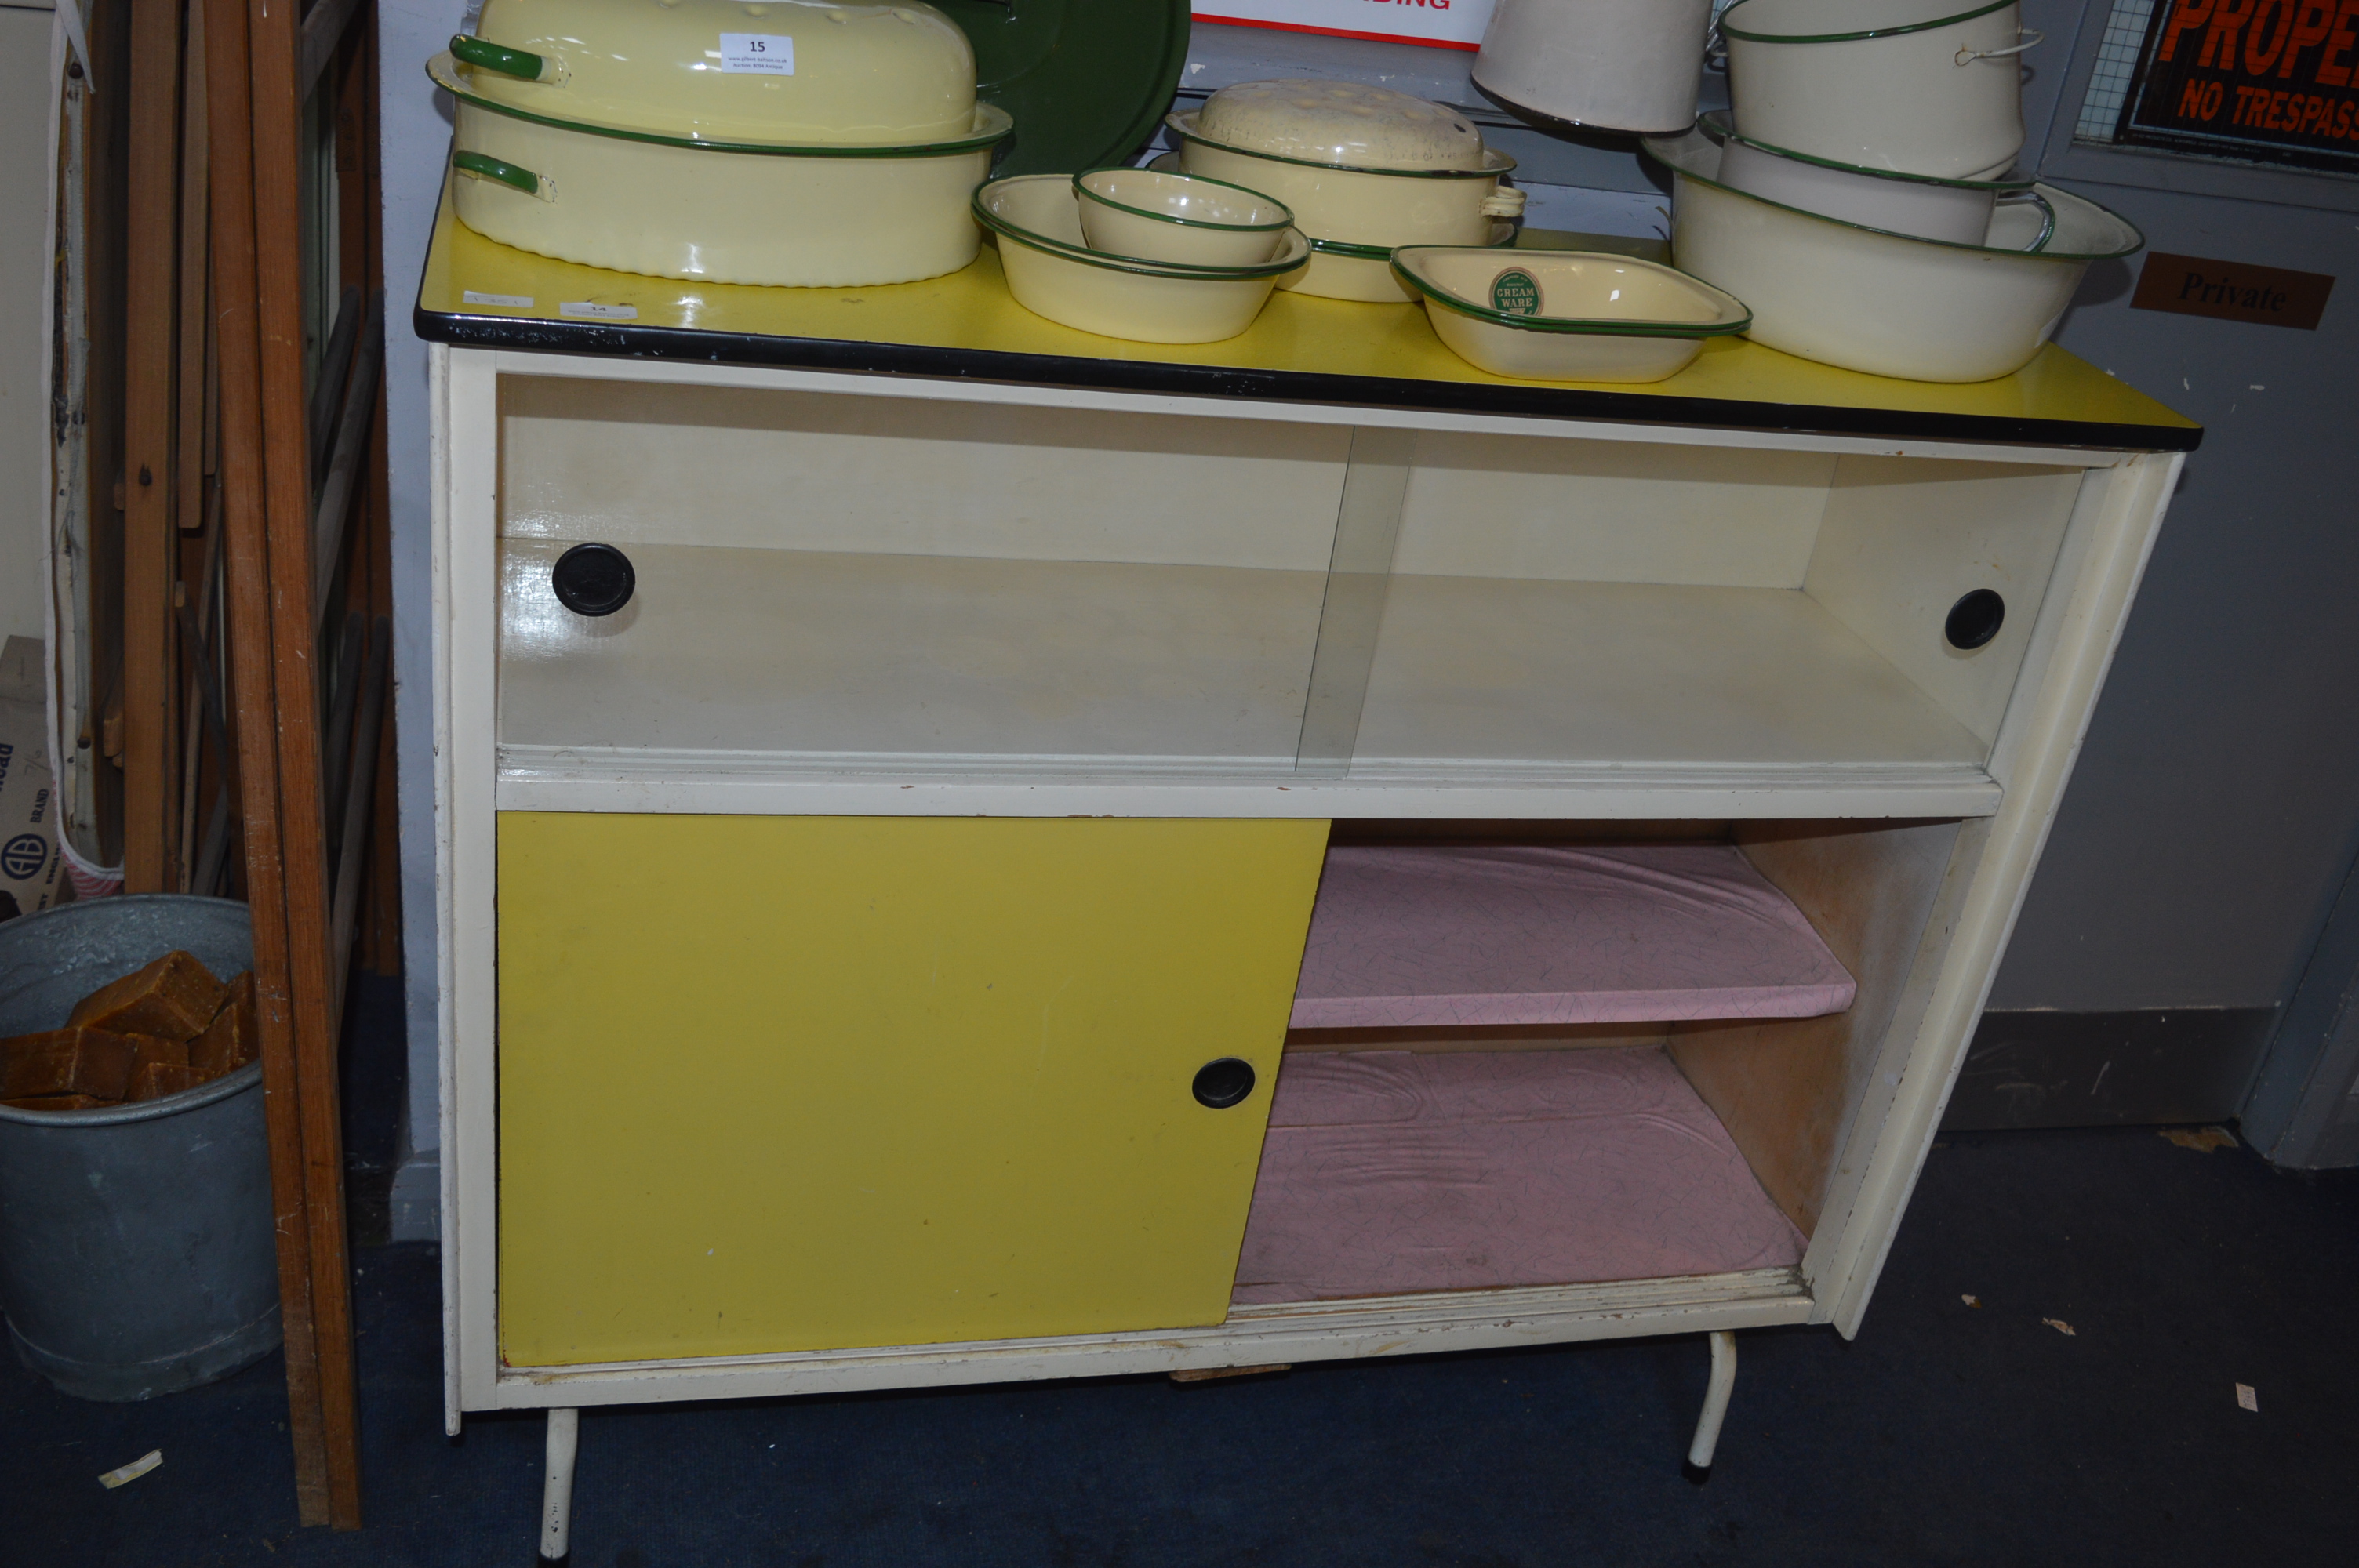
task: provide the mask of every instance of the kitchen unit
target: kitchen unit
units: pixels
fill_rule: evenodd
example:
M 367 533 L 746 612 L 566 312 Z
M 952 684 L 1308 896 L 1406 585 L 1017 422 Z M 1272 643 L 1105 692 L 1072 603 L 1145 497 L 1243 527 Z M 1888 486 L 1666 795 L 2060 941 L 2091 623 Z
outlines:
M 584 1405 L 1212 1368 L 1672 1333 L 1714 1335 L 1715 1391 L 1692 1460 L 1707 1465 L 1742 1328 L 1810 1322 L 1856 1333 L 2047 831 L 2195 426 L 2051 345 L 2012 377 L 1965 385 L 1886 381 L 1720 338 L 1669 381 L 1610 389 L 1495 378 L 1444 350 L 1419 311 L 1280 293 L 1242 337 L 1193 347 L 1124 343 L 1055 326 L 1010 300 L 991 248 L 963 272 L 888 287 L 785 291 L 623 276 L 504 249 L 454 222 L 446 193 L 417 313 L 432 348 L 434 669 L 447 1411 L 549 1410 L 549 1544 L 562 1551 L 577 1411 Z M 1576 925 L 1583 874 L 1605 879 L 1693 935 L 1626 955 L 1683 970 L 1615 994 L 1529 972 L 1418 981 L 1433 1006 L 1298 988 L 1381 972 L 1382 911 L 1335 903 L 1423 858 L 1527 868 Z M 1491 1230 L 1471 1249 L 1400 1210 L 1400 1184 L 1336 1187 L 1303 1138 L 1440 1119 L 1506 1162 L 1432 1192 Z M 1743 908 L 1791 938 L 1793 973 L 1722 984 Z

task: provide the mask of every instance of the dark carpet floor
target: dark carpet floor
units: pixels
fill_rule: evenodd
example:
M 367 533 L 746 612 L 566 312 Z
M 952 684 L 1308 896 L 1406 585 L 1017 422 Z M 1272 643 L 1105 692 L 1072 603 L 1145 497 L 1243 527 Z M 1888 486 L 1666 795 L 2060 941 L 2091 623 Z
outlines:
M 1846 1345 L 1827 1329 L 1750 1333 L 1713 1479 L 1695 1489 L 1678 1468 L 1708 1365 L 1701 1340 L 1647 1341 L 1371 1364 L 1305 1366 L 1282 1376 L 1181 1387 L 1149 1378 L 776 1402 L 593 1411 L 582 1418 L 574 1560 L 585 1568 L 754 1565 L 1364 1565 L 2082 1563 L 2352 1564 L 2359 1556 L 2359 1173 L 2310 1179 L 2273 1172 L 2245 1149 L 2193 1152 L 2147 1130 L 1951 1135 L 1935 1151 L 1860 1339 Z M 86 1404 L 58 1396 L 11 1362 L 0 1373 L 0 1560 L 11 1564 L 369 1564 L 373 1568 L 521 1566 L 533 1559 L 542 1426 L 536 1418 L 474 1418 L 456 1445 L 440 1432 L 436 1256 L 415 1244 L 357 1254 L 368 1527 L 350 1536 L 295 1528 L 276 1360 L 215 1387 L 135 1407 Z M 112 1492 L 94 1477 L 156 1447 L 162 1468 Z M 2256 1390 L 2258 1411 L 2239 1409 L 2236 1383 Z

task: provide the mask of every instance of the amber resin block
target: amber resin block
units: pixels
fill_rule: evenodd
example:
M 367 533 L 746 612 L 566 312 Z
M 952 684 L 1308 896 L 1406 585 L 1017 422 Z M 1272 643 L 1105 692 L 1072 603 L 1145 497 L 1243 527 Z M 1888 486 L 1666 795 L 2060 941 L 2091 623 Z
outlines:
M 118 1033 L 158 1036 L 185 1042 L 202 1033 L 220 1009 L 223 988 L 198 959 L 185 951 L 175 950 L 131 975 L 116 980 L 87 997 L 74 1008 L 68 1025 L 104 1030 Z
M 64 1030 L 17 1037 L 5 1043 L 5 1060 L 0 1060 L 0 1100 L 85 1094 L 104 1101 L 121 1100 L 127 1087 L 136 1054 L 133 1044 L 121 1036 L 94 1029 L 71 1027 Z
M 217 1077 L 255 1060 L 258 1053 L 255 1010 L 255 989 L 251 970 L 237 975 L 224 989 L 220 1007 L 208 1027 L 189 1045 L 187 1059 L 200 1083 Z
M 200 1080 L 187 1064 L 148 1060 L 140 1064 L 133 1072 L 125 1098 L 128 1101 L 140 1101 L 155 1099 L 195 1087 Z

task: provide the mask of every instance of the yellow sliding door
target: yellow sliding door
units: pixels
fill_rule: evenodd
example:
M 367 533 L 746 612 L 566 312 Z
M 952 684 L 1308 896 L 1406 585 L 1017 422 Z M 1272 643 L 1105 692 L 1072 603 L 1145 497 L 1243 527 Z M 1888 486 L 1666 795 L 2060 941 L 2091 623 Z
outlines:
M 1327 833 L 1324 822 L 641 816 L 506 812 L 499 827 L 499 1320 L 504 1360 L 523 1367 L 1200 1325 L 1224 1316 Z M 1257 1082 L 1240 1104 L 1210 1109 L 1191 1090 L 1198 1070 L 1223 1056 L 1251 1063 Z

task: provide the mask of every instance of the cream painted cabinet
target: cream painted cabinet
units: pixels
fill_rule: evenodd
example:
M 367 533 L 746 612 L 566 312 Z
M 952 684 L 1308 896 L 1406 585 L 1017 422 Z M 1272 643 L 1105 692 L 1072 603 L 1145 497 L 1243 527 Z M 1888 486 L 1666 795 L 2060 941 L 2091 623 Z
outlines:
M 863 294 L 857 338 L 827 292 L 664 288 L 500 251 L 444 222 L 419 316 L 436 347 L 435 650 L 450 1412 L 1198 1368 L 1802 1323 L 1858 1327 L 2054 812 L 2192 427 L 2055 350 L 2010 382 L 1961 389 L 1872 381 L 1729 342 L 1651 393 L 1500 384 L 1404 335 L 1410 315 L 1283 296 L 1247 339 L 1189 351 L 1109 343 L 1024 317 L 973 276 Z M 1538 1281 L 1288 1296 L 1249 1278 L 1274 1170 L 1273 1088 L 1330 1080 L 1355 1052 L 1416 1061 L 1534 1051 L 1653 1053 L 1646 1070 L 1726 1152 L 1719 1180 L 1791 1246 L 1737 1255 L 1635 1234 Z M 1848 1003 L 1808 1017 L 1681 1015 L 1522 1030 L 1289 1028 L 1306 938 L 1335 855 L 1402 843 L 1615 855 L 1658 843 L 1714 847 L 1849 976 Z M 636 297 L 638 327 L 583 326 L 552 308 L 596 285 Z M 1655 1206 L 1667 1227 L 1712 1205 L 1692 1185 Z M 1705 1258 L 1680 1272 L 1613 1259 Z

